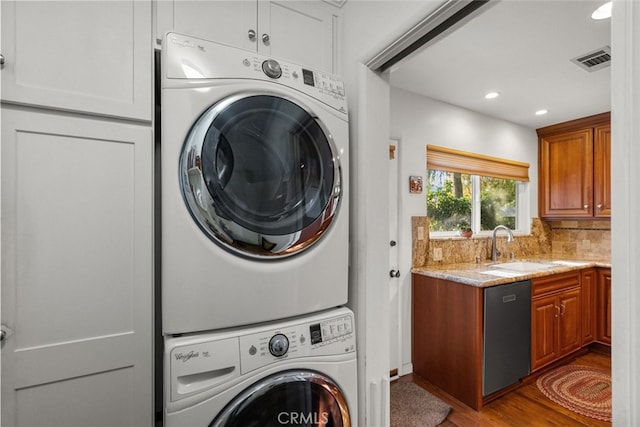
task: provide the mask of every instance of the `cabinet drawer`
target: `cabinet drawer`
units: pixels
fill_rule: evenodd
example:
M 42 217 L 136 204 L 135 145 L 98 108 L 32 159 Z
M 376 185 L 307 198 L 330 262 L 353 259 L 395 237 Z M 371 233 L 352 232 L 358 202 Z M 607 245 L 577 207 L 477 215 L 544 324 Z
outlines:
M 532 279 L 532 296 L 534 297 L 567 289 L 568 288 L 580 286 L 580 271 L 574 271 L 572 272 L 562 273 L 539 278 Z

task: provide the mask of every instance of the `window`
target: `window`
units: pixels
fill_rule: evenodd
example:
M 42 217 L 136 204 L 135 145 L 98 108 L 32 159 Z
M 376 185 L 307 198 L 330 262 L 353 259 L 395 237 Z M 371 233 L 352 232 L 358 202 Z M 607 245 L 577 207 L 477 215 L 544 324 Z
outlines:
M 498 225 L 504 225 L 513 230 L 524 232 L 528 230 L 528 164 L 433 146 L 427 146 L 427 214 L 430 224 L 430 231 L 436 235 L 450 235 L 466 228 L 472 229 L 474 233 L 488 232 Z

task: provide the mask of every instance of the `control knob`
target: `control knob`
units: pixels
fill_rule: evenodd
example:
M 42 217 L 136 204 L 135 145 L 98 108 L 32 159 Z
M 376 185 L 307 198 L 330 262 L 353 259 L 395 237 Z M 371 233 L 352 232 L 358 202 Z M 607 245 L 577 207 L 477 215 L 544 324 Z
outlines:
M 289 346 L 289 341 L 287 337 L 283 334 L 276 334 L 270 339 L 269 344 L 269 350 L 272 355 L 276 357 L 280 357 L 286 354 L 288 350 Z
M 279 63 L 275 60 L 271 59 L 267 59 L 262 63 L 262 67 L 263 71 L 268 77 L 276 79 L 282 75 L 282 70 Z

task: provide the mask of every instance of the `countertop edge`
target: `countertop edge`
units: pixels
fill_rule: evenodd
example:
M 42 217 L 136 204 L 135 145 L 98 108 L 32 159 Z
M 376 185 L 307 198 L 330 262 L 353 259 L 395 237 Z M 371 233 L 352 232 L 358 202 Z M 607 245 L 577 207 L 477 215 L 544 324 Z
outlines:
M 557 267 L 531 272 L 524 272 L 515 276 L 505 277 L 494 277 L 480 272 L 490 268 L 489 264 L 474 264 L 476 263 L 443 265 L 434 267 L 419 267 L 411 269 L 411 273 L 424 276 L 452 281 L 476 287 L 487 287 L 504 284 L 567 272 L 592 268 L 611 268 L 611 261 L 576 260 L 536 259 L 532 262 L 545 263 L 552 263 L 560 261 L 579 262 L 581 265 L 557 265 Z

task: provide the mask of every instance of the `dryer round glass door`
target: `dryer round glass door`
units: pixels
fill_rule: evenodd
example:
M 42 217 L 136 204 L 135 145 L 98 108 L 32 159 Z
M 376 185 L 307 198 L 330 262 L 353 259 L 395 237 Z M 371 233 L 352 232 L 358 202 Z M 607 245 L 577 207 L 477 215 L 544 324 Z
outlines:
M 202 230 L 216 243 L 237 254 L 255 258 L 275 258 L 292 255 L 307 248 L 321 238 L 335 218 L 341 195 L 341 174 L 338 154 L 331 135 L 321 121 L 308 109 L 293 100 L 277 95 L 261 93 L 240 95 L 227 98 L 210 107 L 194 124 L 187 137 L 180 157 L 180 175 L 182 190 L 189 211 Z
M 339 387 L 329 378 L 317 372 L 305 370 L 293 370 L 279 373 L 264 379 L 254 384 L 232 400 L 216 417 L 208 427 L 245 427 L 249 426 L 272 427 L 281 427 L 285 425 L 351 427 L 351 420 L 346 400 Z

